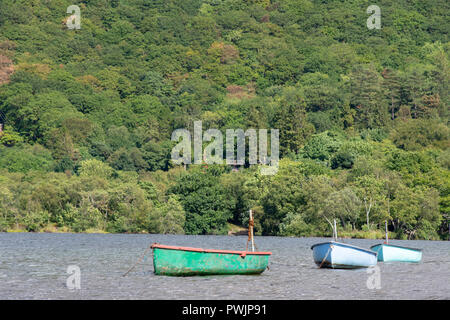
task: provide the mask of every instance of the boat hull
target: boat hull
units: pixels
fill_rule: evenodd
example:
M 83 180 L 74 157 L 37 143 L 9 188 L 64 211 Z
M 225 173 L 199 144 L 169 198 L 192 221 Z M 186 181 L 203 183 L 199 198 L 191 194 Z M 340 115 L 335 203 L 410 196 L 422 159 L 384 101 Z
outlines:
M 408 262 L 417 263 L 421 261 L 422 257 L 422 252 L 420 249 L 410 248 L 400 246 L 396 246 L 387 244 L 379 244 L 371 247 L 371 251 L 372 250 L 378 253 L 378 261 L 389 262 Z
M 270 252 L 252 252 L 219 250 L 208 250 L 197 248 L 177 247 L 156 244 L 152 245 L 153 251 L 153 255 L 154 273 L 158 275 L 179 276 L 218 275 L 233 275 L 242 274 L 246 275 L 262 273 L 268 267 Z
M 312 246 L 314 262 L 321 268 L 341 268 L 346 269 L 365 268 L 377 265 L 377 253 L 366 249 L 350 245 L 332 241 L 333 242 L 320 243 Z

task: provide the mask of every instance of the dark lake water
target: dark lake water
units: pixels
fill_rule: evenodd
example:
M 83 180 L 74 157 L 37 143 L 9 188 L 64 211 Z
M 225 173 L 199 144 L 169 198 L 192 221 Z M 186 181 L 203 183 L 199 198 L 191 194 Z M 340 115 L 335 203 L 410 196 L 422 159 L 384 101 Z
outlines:
M 247 236 L 196 236 L 152 235 L 98 234 L 60 234 L 0 233 L 0 299 L 231 299 L 439 299 L 450 299 L 450 241 L 390 241 L 395 244 L 424 249 L 422 262 L 417 264 L 399 263 L 378 263 L 380 284 L 380 289 L 369 289 L 368 280 L 375 273 L 368 273 L 368 269 L 344 270 L 318 269 L 312 258 L 311 245 L 330 239 L 316 238 L 255 237 L 255 241 L 260 251 L 272 251 L 269 264 L 270 269 L 257 276 L 216 276 L 179 278 L 154 275 L 151 254 L 126 277 L 122 276 L 141 256 L 151 243 L 219 249 L 244 250 Z M 68 289 L 66 282 L 68 277 L 67 268 L 74 264 L 80 268 L 80 289 Z M 381 241 L 373 240 L 343 239 L 344 242 L 367 248 Z

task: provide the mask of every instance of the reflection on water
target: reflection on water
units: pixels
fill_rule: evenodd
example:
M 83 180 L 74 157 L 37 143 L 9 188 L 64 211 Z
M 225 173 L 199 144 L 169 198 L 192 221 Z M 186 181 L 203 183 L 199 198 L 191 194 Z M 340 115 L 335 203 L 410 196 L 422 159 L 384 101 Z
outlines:
M 392 244 L 403 245 L 423 249 L 423 260 L 420 264 L 397 263 L 379 263 L 382 289 L 369 289 L 366 282 L 371 275 L 366 269 L 346 270 L 318 269 L 312 258 L 311 245 L 328 239 L 321 238 L 300 238 L 256 237 L 255 241 L 260 251 L 272 251 L 269 264 L 270 269 L 257 276 L 216 276 L 179 278 L 154 275 L 151 255 L 126 276 L 122 276 L 141 256 L 151 243 L 219 249 L 244 250 L 247 236 L 201 236 L 98 234 L 30 234 L 24 233 L 10 234 L 0 233 L 0 299 L 283 299 L 450 299 L 450 242 L 438 241 L 400 241 L 390 240 Z M 80 267 L 80 290 L 68 290 L 66 283 L 69 276 L 67 268 L 72 264 Z M 381 241 L 348 239 L 344 242 L 367 248 Z

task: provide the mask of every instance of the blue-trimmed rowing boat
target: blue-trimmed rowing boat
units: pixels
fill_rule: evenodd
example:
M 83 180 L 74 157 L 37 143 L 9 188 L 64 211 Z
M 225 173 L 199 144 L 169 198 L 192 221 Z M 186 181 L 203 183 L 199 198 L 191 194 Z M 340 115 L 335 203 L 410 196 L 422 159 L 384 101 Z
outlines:
M 384 243 L 375 245 L 370 248 L 372 251 L 377 252 L 378 256 L 378 261 L 387 262 L 412 262 L 416 263 L 421 261 L 422 257 L 422 250 L 420 249 L 399 246 L 388 244 L 388 232 L 387 219 L 385 222 L 385 237 L 386 239 Z
M 364 268 L 374 266 L 377 264 L 377 253 L 373 251 L 348 244 L 332 241 L 329 242 L 319 243 L 312 246 L 314 262 L 321 268 L 340 268 L 347 269 Z
M 421 261 L 422 257 L 422 249 L 411 248 L 389 244 L 383 243 L 384 244 L 379 244 L 371 246 L 371 250 L 378 253 L 378 261 L 389 262 L 410 262 L 417 263 Z

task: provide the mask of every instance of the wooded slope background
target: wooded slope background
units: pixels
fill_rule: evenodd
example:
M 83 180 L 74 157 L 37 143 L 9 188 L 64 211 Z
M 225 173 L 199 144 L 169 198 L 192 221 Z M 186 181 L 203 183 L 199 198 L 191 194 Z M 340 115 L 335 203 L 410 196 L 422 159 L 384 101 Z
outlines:
M 338 218 L 340 235 L 367 237 L 381 237 L 386 219 L 393 237 L 415 239 L 449 239 L 450 165 L 448 114 L 450 69 L 449 58 L 450 3 L 445 0 L 350 1 L 276 0 L 94 0 L 90 1 L 2 0 L 0 4 L 0 123 L 5 123 L 0 138 L 0 231 L 146 232 L 159 233 L 222 234 L 227 232 L 230 224 L 246 226 L 248 209 L 254 209 L 257 234 L 291 236 L 311 236 L 332 235 L 327 219 Z M 171 133 L 178 128 L 192 129 L 195 120 L 202 120 L 204 129 L 279 129 L 281 161 L 278 173 L 272 176 L 260 176 L 257 166 L 247 166 L 234 173 L 229 165 L 188 166 L 188 170 L 170 163 Z M 366 8 L 373 3 L 381 8 L 381 29 L 368 29 Z M 81 30 L 69 30 L 66 25 L 69 5 L 79 5 L 81 12 Z

